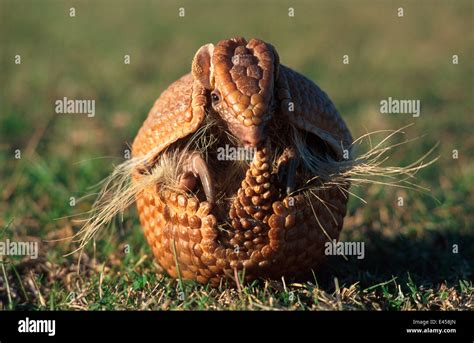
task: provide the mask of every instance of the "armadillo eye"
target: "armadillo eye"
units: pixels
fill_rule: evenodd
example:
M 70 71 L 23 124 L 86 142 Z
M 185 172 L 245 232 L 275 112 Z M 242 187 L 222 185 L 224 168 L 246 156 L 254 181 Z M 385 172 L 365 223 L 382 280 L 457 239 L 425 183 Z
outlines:
M 218 102 L 220 99 L 219 94 L 216 92 L 212 92 L 211 95 L 211 99 L 214 104 Z

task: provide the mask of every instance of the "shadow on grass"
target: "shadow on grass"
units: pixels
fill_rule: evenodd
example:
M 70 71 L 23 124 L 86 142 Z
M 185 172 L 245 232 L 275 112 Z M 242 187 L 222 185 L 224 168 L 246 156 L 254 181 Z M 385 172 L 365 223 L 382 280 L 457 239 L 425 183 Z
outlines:
M 441 231 L 427 231 L 420 237 L 411 237 L 407 235 L 400 235 L 388 238 L 375 231 L 368 231 L 365 240 L 365 255 L 363 259 L 357 259 L 357 256 L 350 256 L 347 261 L 341 256 L 330 257 L 326 265 L 322 267 L 316 275 L 320 286 L 327 289 L 334 289 L 334 278 L 338 278 L 339 284 L 348 286 L 359 281 L 362 288 L 370 287 L 378 283 L 386 282 L 394 278 L 397 284 L 405 285 L 409 282 L 428 287 L 435 287 L 442 283 L 447 283 L 453 286 L 457 286 L 460 280 L 472 280 L 473 276 L 474 247 L 474 234 L 464 234 Z

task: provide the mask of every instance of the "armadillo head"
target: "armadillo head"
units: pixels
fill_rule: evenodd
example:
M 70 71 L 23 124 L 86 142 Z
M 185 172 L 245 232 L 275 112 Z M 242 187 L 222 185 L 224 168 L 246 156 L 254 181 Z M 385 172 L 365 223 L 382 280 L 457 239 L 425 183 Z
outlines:
M 229 131 L 240 140 L 242 145 L 250 147 L 258 147 L 266 137 L 265 129 L 272 116 L 272 105 L 274 90 L 274 83 L 278 76 L 279 59 L 274 47 L 258 39 L 252 39 L 248 42 L 242 37 L 219 41 L 217 45 L 209 44 L 205 45 L 199 49 L 193 60 L 192 71 L 194 78 L 202 86 L 209 91 L 210 106 L 214 109 L 227 124 Z

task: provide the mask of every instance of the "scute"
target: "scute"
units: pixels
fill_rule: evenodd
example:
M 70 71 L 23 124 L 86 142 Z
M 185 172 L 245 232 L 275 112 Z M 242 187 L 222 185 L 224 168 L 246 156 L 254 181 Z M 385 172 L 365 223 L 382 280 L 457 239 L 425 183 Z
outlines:
M 170 85 L 159 97 L 155 102 L 137 135 L 132 146 L 133 156 L 140 157 L 151 153 L 150 160 L 179 139 L 187 136 L 197 130 L 204 118 L 205 111 L 204 107 L 205 103 L 200 96 L 204 96 L 204 90 L 197 86 L 193 81 L 191 73 L 185 75 Z
M 349 130 L 334 105 L 325 92 L 320 89 L 315 83 L 293 70 L 280 64 L 280 76 L 277 82 L 278 96 L 281 103 L 282 114 L 286 116 L 290 122 L 298 128 L 313 133 L 329 144 L 339 157 L 343 155 L 343 149 L 350 150 L 353 140 Z

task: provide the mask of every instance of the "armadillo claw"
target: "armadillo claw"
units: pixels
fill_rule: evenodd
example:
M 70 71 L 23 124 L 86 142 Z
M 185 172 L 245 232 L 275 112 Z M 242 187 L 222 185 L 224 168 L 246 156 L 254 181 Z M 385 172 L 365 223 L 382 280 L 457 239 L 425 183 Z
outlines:
M 137 196 L 137 205 L 145 235 L 159 264 L 173 277 L 194 280 L 216 286 L 225 279 L 232 283 L 237 271 L 247 281 L 262 278 L 301 277 L 317 267 L 325 260 L 324 243 L 329 240 L 337 239 L 341 230 L 346 209 L 347 199 L 341 189 L 333 188 L 315 191 L 321 202 L 313 202 L 310 207 L 306 198 L 300 194 L 289 196 L 281 192 L 276 168 L 272 167 L 271 152 L 267 146 L 258 150 L 235 196 L 218 207 L 227 206 L 228 210 L 222 218 L 216 208 L 212 208 L 208 201 L 201 201 L 191 193 L 181 194 L 170 191 L 161 192 L 154 187 L 147 188 Z M 195 168 L 201 180 L 206 180 L 205 174 L 199 172 L 204 161 L 195 157 Z
M 215 200 L 215 195 L 214 184 L 206 162 L 198 152 L 193 152 L 187 159 L 183 166 L 183 171 L 179 177 L 178 188 L 184 191 L 193 190 L 196 185 L 197 178 L 199 178 L 203 187 L 208 203 L 213 207 Z

